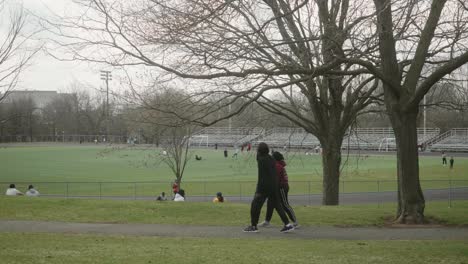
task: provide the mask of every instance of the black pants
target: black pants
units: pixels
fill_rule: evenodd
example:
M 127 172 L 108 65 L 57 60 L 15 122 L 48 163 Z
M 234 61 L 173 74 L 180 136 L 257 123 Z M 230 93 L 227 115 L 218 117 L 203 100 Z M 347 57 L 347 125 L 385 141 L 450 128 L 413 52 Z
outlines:
M 443 164 L 447 164 L 447 162 L 446 158 L 442 158 L 442 162 Z
M 289 187 L 280 187 L 280 203 L 286 213 L 291 221 L 293 222 L 297 222 L 297 220 L 293 208 L 289 205 L 288 198 Z M 270 199 L 268 199 L 267 206 L 266 218 L 264 219 L 267 221 L 271 221 L 273 213 L 274 206 Z
M 257 226 L 259 219 L 262 207 L 266 199 L 271 201 L 272 205 L 277 211 L 285 226 L 289 222 L 288 218 L 280 202 L 279 193 L 277 190 L 275 191 L 266 192 L 262 193 L 256 192 L 251 204 L 251 226 Z

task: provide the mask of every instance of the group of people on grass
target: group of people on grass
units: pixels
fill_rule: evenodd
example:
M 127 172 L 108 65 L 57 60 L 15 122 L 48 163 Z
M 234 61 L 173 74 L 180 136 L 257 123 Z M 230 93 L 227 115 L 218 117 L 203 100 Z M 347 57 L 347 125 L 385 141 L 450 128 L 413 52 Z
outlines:
M 172 186 L 174 195 L 172 200 L 178 202 L 186 201 L 185 200 L 185 191 L 182 189 L 180 189 L 179 184 L 175 181 Z M 163 192 L 155 199 L 158 201 L 166 201 L 168 200 L 165 194 L 165 192 Z
M 29 185 L 28 188 L 28 189 L 25 194 L 17 189 L 15 185 L 16 184 L 10 184 L 8 189 L 6 191 L 5 195 L 10 196 L 21 196 L 23 195 L 35 197 L 35 196 L 39 196 L 40 194 L 34 187 L 33 185 Z

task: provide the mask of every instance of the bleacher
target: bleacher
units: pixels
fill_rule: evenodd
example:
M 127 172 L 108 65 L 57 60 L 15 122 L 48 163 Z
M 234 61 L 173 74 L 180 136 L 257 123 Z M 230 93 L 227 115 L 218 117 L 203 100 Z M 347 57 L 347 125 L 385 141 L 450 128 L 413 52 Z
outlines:
M 258 138 L 255 143 L 264 142 L 273 147 L 282 147 L 286 146 L 292 148 L 309 148 L 314 147 L 320 144 L 319 140 L 314 136 L 301 128 L 286 128 L 273 128 L 266 132 L 263 136 Z
M 246 127 L 237 128 L 219 127 L 210 127 L 202 130 L 192 137 L 192 145 L 199 146 L 213 146 L 216 144 L 221 147 L 224 146 L 240 146 L 250 142 L 255 145 L 260 142 L 264 142 L 275 148 L 284 148 L 282 147 L 309 149 L 315 148 L 320 145 L 319 140 L 313 135 L 300 128 L 292 128 L 280 127 L 267 130 L 259 127 L 252 128 Z M 345 135 L 342 146 L 343 149 L 358 150 L 391 151 L 396 149 L 395 137 L 392 128 L 358 128 L 350 131 Z M 468 128 L 457 128 L 441 134 L 439 128 L 418 128 L 417 132 L 418 140 L 418 145 L 423 146 L 432 151 L 468 151 Z
M 254 127 L 242 127 L 238 128 L 220 127 L 208 127 L 200 131 L 196 134 L 192 136 L 191 145 L 208 146 L 213 146 L 216 144 L 221 147 L 222 146 L 240 146 L 252 141 L 258 137 L 264 132 L 264 128 Z
M 459 152 L 464 152 L 468 151 L 468 128 L 454 128 L 438 136 L 434 142 L 430 147 L 431 151 L 438 151 Z
M 392 128 L 357 128 L 348 133 L 343 142 L 342 146 L 344 149 L 363 150 L 377 150 L 381 151 L 396 150 L 395 136 Z M 440 132 L 440 128 L 417 128 L 418 145 L 423 145 L 429 140 L 434 138 L 438 136 Z

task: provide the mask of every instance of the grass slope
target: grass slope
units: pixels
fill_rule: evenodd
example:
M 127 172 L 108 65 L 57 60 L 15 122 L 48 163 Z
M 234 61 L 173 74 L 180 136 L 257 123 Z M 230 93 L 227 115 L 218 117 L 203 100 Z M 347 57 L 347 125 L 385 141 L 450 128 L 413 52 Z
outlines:
M 243 226 L 249 224 L 249 215 L 250 205 L 230 203 L 219 204 L 207 203 L 185 203 L 146 201 L 83 200 L 79 199 L 52 199 L 21 197 L 0 197 L 0 219 L 11 220 L 35 220 L 73 222 L 101 222 L 124 223 L 154 223 L 167 224 Z M 298 206 L 294 207 L 296 214 L 301 225 L 310 226 L 324 225 L 347 226 L 380 226 L 384 224 L 386 218 L 393 216 L 396 210 L 394 204 L 384 204 L 379 207 L 372 205 L 346 206 Z M 453 225 L 468 225 L 468 201 L 453 201 L 453 208 L 448 208 L 446 203 L 438 202 L 431 202 L 426 204 L 426 216 L 436 218 L 445 223 Z M 275 213 L 272 221 L 279 225 L 280 221 Z

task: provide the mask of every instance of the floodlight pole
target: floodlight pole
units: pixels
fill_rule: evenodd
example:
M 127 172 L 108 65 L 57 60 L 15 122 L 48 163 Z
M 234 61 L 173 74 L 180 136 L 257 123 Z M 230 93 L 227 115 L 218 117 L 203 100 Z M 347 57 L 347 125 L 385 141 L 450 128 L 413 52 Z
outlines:
M 106 84 L 106 103 L 105 107 L 106 125 L 106 141 L 110 140 L 109 139 L 109 80 L 112 80 L 112 76 L 110 71 L 101 71 L 101 80 L 105 80 Z

